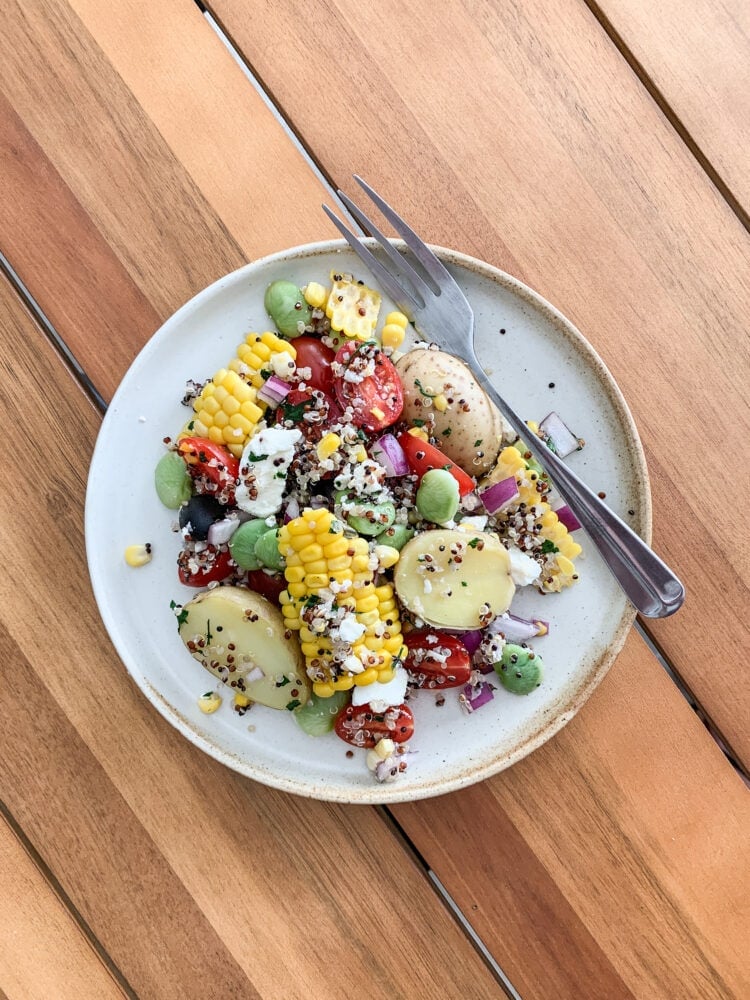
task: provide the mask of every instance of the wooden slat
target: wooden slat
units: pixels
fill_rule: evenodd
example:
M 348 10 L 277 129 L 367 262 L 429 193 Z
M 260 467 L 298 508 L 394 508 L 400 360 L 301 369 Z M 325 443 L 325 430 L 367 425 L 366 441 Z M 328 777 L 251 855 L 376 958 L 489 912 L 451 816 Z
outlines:
M 0 995 L 12 1000 L 114 1000 L 124 996 L 73 918 L 29 856 L 4 818 L 0 816 L 0 939 Z
M 746 218 L 750 213 L 750 163 L 748 159 L 750 140 L 750 4 L 728 0 L 662 0 L 655 4 L 648 0 L 595 0 L 594 8 L 610 30 L 614 29 L 619 43 L 636 59 L 679 123 L 709 162 L 739 204 Z
M 11 440 L 34 439 L 36 460 L 46 478 L 0 497 L 7 561 L 0 583 L 0 647 L 5 679 L 0 688 L 0 786 L 6 789 L 9 808 L 126 978 L 140 995 L 164 997 L 348 997 L 371 992 L 405 998 L 440 988 L 458 997 L 462 982 L 471 981 L 477 997 L 496 996 L 496 983 L 400 841 L 376 810 L 330 806 L 295 798 L 246 781 L 199 752 L 159 718 L 132 684 L 108 641 L 89 590 L 81 525 L 85 474 L 98 426 L 97 414 L 4 282 L 0 287 L 0 340 L 5 361 L 0 391 L 0 416 Z M 20 448 L 5 470 L 12 482 L 23 484 L 29 468 Z M 57 423 L 53 435 L 45 413 L 52 399 Z
M 744 670 L 750 643 L 746 624 L 748 539 L 721 500 L 716 508 L 718 469 L 727 470 L 733 495 L 745 496 L 750 415 L 746 403 L 750 245 L 745 231 L 653 103 L 581 0 L 533 0 L 522 5 L 482 1 L 410 5 L 408 18 L 396 0 L 362 6 L 354 0 L 320 2 L 302 19 L 291 5 L 263 4 L 249 17 L 241 0 L 213 0 L 212 8 L 332 177 L 351 190 L 350 173 L 360 172 L 397 205 L 426 239 L 477 255 L 518 275 L 568 314 L 600 352 L 625 393 L 643 437 L 651 472 L 655 507 L 655 546 L 686 579 L 688 605 L 675 617 L 649 626 L 698 698 L 745 762 L 750 765 L 750 693 Z M 710 670 L 716 635 L 722 635 L 721 685 Z M 346 142 L 330 126 L 346 109 Z

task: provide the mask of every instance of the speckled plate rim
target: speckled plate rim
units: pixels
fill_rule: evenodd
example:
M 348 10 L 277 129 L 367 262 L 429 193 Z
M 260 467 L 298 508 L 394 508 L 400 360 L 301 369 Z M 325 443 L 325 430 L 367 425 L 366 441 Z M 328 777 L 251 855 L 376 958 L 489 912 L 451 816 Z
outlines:
M 195 746 L 232 770 L 268 786 L 303 797 L 350 804 L 388 804 L 439 796 L 479 782 L 509 767 L 545 743 L 576 715 L 606 674 L 622 648 L 636 616 L 635 609 L 626 603 L 606 651 L 575 684 L 570 685 L 556 708 L 554 716 L 523 736 L 515 750 L 501 755 L 458 776 L 446 780 L 434 779 L 415 789 L 401 790 L 398 783 L 348 789 L 331 788 L 267 771 L 205 739 L 143 674 L 135 658 L 130 655 L 116 618 L 108 613 L 103 578 L 98 575 L 90 557 L 90 542 L 92 535 L 90 491 L 87 487 L 85 518 L 86 547 L 92 588 L 103 623 L 127 672 L 157 711 Z M 633 418 L 616 381 L 596 351 L 569 319 L 529 286 L 505 272 L 481 260 L 452 249 L 431 245 L 435 253 L 446 263 L 472 271 L 512 292 L 555 326 L 589 362 L 627 438 L 628 454 L 636 485 L 640 535 L 650 544 L 652 533 L 652 504 L 646 459 Z M 229 283 L 238 282 L 267 265 L 349 249 L 344 240 L 328 240 L 288 248 L 260 258 L 220 278 L 195 295 L 166 320 L 139 352 L 121 381 L 103 421 L 89 467 L 97 462 L 109 414 L 117 409 L 118 398 L 133 371 L 148 360 L 148 356 L 182 319 Z

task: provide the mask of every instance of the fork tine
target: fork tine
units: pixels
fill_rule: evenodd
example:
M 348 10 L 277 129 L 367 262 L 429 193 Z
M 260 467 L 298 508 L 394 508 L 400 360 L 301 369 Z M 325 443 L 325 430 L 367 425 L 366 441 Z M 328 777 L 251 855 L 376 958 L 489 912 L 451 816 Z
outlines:
M 357 237 L 348 229 L 328 206 L 324 204 L 322 208 L 354 251 L 358 255 L 398 306 L 410 313 L 414 308 L 419 309 L 424 308 L 424 301 L 402 286 L 398 281 Z
M 439 294 L 439 288 L 430 276 L 430 284 L 426 283 L 424 279 L 413 267 L 406 258 L 395 249 L 390 241 L 361 209 L 342 191 L 338 190 L 338 195 L 360 226 L 369 231 L 373 237 L 377 239 L 385 253 L 398 270 L 406 273 L 406 277 L 415 290 L 425 299 L 425 292 Z
M 397 231 L 428 273 L 439 286 L 447 281 L 455 286 L 455 281 L 440 261 L 421 239 L 378 193 L 373 190 L 360 176 L 355 174 L 354 178 L 381 211 L 384 216 Z

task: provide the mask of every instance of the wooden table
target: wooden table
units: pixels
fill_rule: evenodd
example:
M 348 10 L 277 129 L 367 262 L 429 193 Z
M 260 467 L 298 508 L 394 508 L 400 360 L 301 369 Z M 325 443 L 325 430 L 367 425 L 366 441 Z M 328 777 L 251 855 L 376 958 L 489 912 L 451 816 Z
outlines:
M 214 1 L 207 10 L 189 0 L 6 0 L 0 13 L 0 247 L 6 259 L 0 281 L 1 409 L 7 449 L 0 511 L 6 559 L 0 582 L 0 792 L 0 995 L 11 1000 L 130 996 L 164 998 L 498 997 L 507 986 L 525 999 L 748 998 L 748 796 L 741 776 L 750 762 L 745 499 L 748 495 L 750 6 L 725 0 L 529 0 L 399 3 Z M 484 258 L 528 282 L 572 318 L 604 358 L 625 393 L 641 432 L 652 477 L 656 547 L 685 579 L 690 597 L 680 615 L 634 630 L 608 676 L 579 715 L 556 738 L 511 770 L 457 794 L 390 809 L 336 806 L 295 798 L 246 781 L 201 754 L 160 718 L 128 679 L 100 623 L 87 578 L 82 526 L 86 473 L 103 408 L 132 358 L 163 320 L 209 281 L 266 252 L 333 235 L 319 204 L 356 169 L 387 194 L 428 239 Z

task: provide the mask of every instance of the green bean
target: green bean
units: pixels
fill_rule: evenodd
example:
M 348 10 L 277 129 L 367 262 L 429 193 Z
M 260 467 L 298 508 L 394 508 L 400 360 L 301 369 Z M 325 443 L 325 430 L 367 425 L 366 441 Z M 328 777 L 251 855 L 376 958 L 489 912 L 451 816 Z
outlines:
M 160 500 L 167 508 L 176 510 L 189 500 L 192 492 L 192 482 L 184 461 L 180 455 L 175 452 L 171 451 L 163 455 L 155 468 L 154 475 L 155 489 Z
M 292 339 L 302 334 L 305 326 L 311 322 L 311 309 L 299 287 L 292 282 L 285 280 L 278 280 L 271 283 L 266 290 L 264 301 L 265 309 L 281 334 L 286 337 Z
M 416 506 L 418 511 L 423 518 L 437 524 L 444 524 L 453 520 L 458 510 L 459 504 L 459 488 L 456 480 L 446 469 L 432 469 L 424 474 L 416 494 Z
M 527 647 L 510 643 L 503 646 L 501 660 L 493 665 L 504 688 L 512 693 L 522 695 L 528 694 L 541 684 L 543 671 L 543 662 L 540 656 Z

